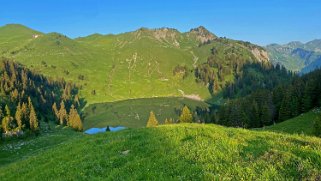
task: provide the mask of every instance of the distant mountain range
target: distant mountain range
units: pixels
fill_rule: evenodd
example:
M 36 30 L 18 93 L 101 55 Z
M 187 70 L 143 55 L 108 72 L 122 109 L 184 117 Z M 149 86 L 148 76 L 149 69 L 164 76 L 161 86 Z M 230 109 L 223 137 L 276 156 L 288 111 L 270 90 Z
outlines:
M 206 99 L 211 97 L 206 85 L 195 81 L 194 71 L 197 66 L 207 62 L 210 56 L 216 55 L 214 62 L 221 62 L 217 69 L 213 67 L 216 78 L 219 71 L 224 73 L 216 83 L 216 87 L 223 87 L 228 82 L 232 82 L 235 76 L 231 67 L 235 64 L 242 64 L 248 62 L 255 62 L 268 61 L 267 52 L 261 47 L 247 42 L 239 41 L 218 37 L 201 26 L 183 33 L 171 28 L 163 28 L 155 29 L 141 28 L 135 31 L 114 35 L 107 35 L 95 34 L 85 37 L 73 39 L 58 33 L 43 33 L 18 24 L 10 24 L 0 28 L 0 56 L 15 60 L 34 70 L 54 78 L 63 77 L 68 81 L 72 81 L 81 87 L 81 96 L 85 97 L 90 103 L 111 101 L 145 97 L 170 96 L 184 96 L 197 97 L 201 99 Z
M 274 44 L 273 44 L 266 46 L 266 48 L 269 54 L 270 59 L 274 64 L 279 63 L 284 66 L 288 69 L 296 72 L 305 73 L 309 72 L 321 66 L 321 39 L 317 39 L 306 43 L 305 44 L 297 41 L 294 41 L 284 45 Z

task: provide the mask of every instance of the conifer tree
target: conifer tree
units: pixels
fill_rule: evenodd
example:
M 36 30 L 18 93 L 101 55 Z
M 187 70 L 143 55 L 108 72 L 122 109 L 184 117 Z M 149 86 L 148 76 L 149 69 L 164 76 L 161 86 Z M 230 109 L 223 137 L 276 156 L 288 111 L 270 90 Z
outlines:
M 59 119 L 59 111 L 58 111 L 56 103 L 54 102 L 52 106 L 52 110 L 54 115 L 55 115 L 56 119 Z
M 29 112 L 27 106 L 27 104 L 26 103 L 22 103 L 21 110 L 22 125 L 23 124 L 27 124 L 24 126 L 29 127 L 30 127 L 29 124 Z
M 158 122 L 156 118 L 154 113 L 153 112 L 152 110 L 150 113 L 149 119 L 148 119 L 146 127 L 154 127 L 158 126 Z
M 82 131 L 83 129 L 83 127 L 81 119 L 76 109 L 75 108 L 73 104 L 70 109 L 68 120 L 68 126 L 69 126 L 73 128 L 78 131 Z
M 68 117 L 67 112 L 65 108 L 65 105 L 63 101 L 61 101 L 60 105 L 60 109 L 58 114 L 59 116 L 59 121 L 60 125 L 64 125 L 67 120 Z
M 173 124 L 173 119 L 171 118 L 168 119 L 167 117 L 164 122 L 166 124 Z
M 179 118 L 179 122 L 182 123 L 192 123 L 193 121 L 193 117 L 188 107 L 186 106 L 184 106 L 182 110 L 182 112 Z
M 17 106 L 15 115 L 15 119 L 17 123 L 18 128 L 19 132 L 22 128 L 22 116 L 21 107 L 21 103 L 19 102 L 18 106 Z
M 29 120 L 30 128 L 33 132 L 37 132 L 39 130 L 39 126 L 37 116 L 33 106 L 31 102 L 30 107 L 30 111 Z
M 264 105 L 263 103 L 262 110 L 262 114 L 261 119 L 264 126 L 271 124 L 272 120 L 272 115 L 268 106 L 266 102 Z

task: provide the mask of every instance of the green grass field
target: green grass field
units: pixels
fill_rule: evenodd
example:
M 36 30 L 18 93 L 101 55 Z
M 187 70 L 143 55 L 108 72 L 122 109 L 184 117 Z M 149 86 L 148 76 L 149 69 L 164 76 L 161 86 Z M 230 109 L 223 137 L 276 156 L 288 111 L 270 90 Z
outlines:
M 31 156 L 0 167 L 0 180 L 112 180 L 316 180 L 321 178 L 321 143 L 319 138 L 304 136 L 230 128 L 213 125 L 195 124 L 164 125 L 156 128 L 129 129 L 118 132 L 79 136 L 69 140 L 50 149 L 45 149 L 35 153 Z M 38 144 L 47 145 L 43 141 Z
M 154 112 L 158 121 L 162 124 L 166 118 L 173 118 L 174 120 L 178 119 L 180 112 L 184 105 L 186 105 L 193 111 L 198 107 L 205 109 L 207 109 L 209 105 L 203 102 L 185 98 L 173 97 L 167 97 L 163 98 L 154 98 L 136 99 L 106 103 L 93 104 L 87 107 L 84 112 L 85 113 L 84 128 L 86 129 L 95 127 L 118 126 L 123 126 L 131 128 L 136 128 L 145 127 L 149 116 L 150 110 Z
M 299 116 L 285 121 L 268 127 L 262 128 L 262 130 L 278 132 L 282 132 L 286 133 L 297 134 L 314 135 L 313 130 L 314 132 L 313 124 L 314 126 L 314 121 L 315 121 L 319 113 L 320 109 L 315 109 L 309 112 L 305 113 L 304 113 Z
M 72 139 L 76 139 L 83 134 L 82 133 L 78 133 L 74 131 L 69 128 L 61 128 L 59 126 L 51 128 L 53 129 L 46 133 L 41 133 L 41 135 L 37 137 L 33 136 L 28 137 L 23 139 L 19 139 L 7 140 L 0 143 L 0 167 L 7 165 L 16 161 L 26 159 L 35 155 L 40 154 L 46 150 L 49 150 L 53 148 L 58 145 L 64 144 L 68 140 Z

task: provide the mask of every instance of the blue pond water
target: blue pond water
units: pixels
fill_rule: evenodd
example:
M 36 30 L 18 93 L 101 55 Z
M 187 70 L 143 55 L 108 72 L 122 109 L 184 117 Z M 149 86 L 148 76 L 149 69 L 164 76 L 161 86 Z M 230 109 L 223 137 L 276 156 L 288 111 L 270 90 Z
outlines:
M 95 134 L 99 133 L 106 132 L 106 127 L 104 128 L 91 128 L 85 131 L 84 133 L 89 134 Z M 125 129 L 126 129 L 126 127 L 120 126 L 116 127 L 109 127 L 111 132 L 114 132 L 119 131 Z

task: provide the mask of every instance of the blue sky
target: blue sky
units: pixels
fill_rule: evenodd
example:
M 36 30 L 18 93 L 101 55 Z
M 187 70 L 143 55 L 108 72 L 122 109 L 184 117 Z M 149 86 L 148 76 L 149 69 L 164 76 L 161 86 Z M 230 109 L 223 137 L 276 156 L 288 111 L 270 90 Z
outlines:
M 184 32 L 194 27 L 202 25 L 219 36 L 223 36 L 235 39 L 239 39 L 253 42 L 261 45 L 265 45 L 271 43 L 285 43 L 290 41 L 297 40 L 305 42 L 317 38 L 321 38 L 321 0 L 315 0 L 223 0 L 219 1 L 211 0 L 135 0 L 54 0 L 0 0 L 1 7 L 0 14 L 0 25 L 4 25 L 10 23 L 19 23 L 43 32 L 59 32 L 73 38 L 75 37 L 84 36 L 97 32 L 102 34 L 126 32 L 135 30 L 141 27 L 155 28 L 162 27 L 172 27 Z

